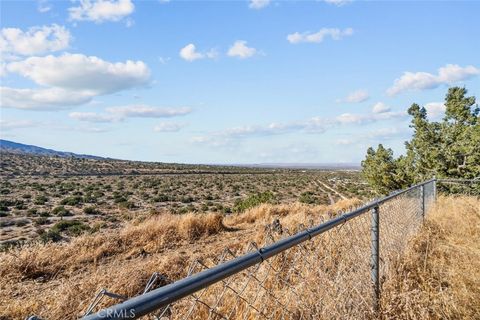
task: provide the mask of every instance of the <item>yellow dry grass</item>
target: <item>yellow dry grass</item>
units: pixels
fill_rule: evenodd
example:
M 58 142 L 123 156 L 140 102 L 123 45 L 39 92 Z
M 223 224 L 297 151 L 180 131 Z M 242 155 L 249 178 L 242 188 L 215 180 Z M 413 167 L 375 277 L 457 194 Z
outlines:
M 227 247 L 238 254 L 245 250 L 245 244 L 263 237 L 265 224 L 271 223 L 273 218 L 303 216 L 312 218 L 327 217 L 333 212 L 347 210 L 354 205 L 359 204 L 359 200 L 349 200 L 330 206 L 310 206 L 301 204 L 281 205 L 263 205 L 241 214 L 226 217 L 216 214 L 188 214 L 182 215 L 162 214 L 139 223 L 133 223 L 117 230 L 78 237 L 67 243 L 32 244 L 6 253 L 0 253 L 0 319 L 20 319 L 33 314 L 49 319 L 74 319 L 83 313 L 95 294 L 102 288 L 106 288 L 110 291 L 127 296 L 137 295 L 142 289 L 153 272 L 159 272 L 169 283 L 185 276 L 190 262 L 200 258 L 207 259 L 216 257 Z M 102 306 L 117 302 L 107 298 Z
M 260 247 L 274 240 L 265 229 L 278 218 L 285 234 L 273 236 L 277 239 L 297 231 L 301 227 L 329 219 L 340 211 L 346 211 L 359 204 L 359 200 L 343 200 L 332 206 L 310 206 L 301 204 L 277 205 L 262 205 L 246 212 L 225 217 L 215 214 L 200 215 L 190 214 L 182 216 L 163 214 L 136 224 L 131 224 L 113 232 L 82 236 L 63 244 L 31 245 L 0 255 L 0 319 L 20 319 L 32 314 L 49 319 L 75 319 L 85 310 L 95 293 L 101 288 L 130 297 L 141 292 L 149 276 L 158 271 L 168 283 L 184 277 L 190 264 L 198 258 L 208 265 L 214 265 L 226 246 L 236 255 L 244 253 L 250 241 L 256 241 Z M 391 319 L 479 319 L 480 302 L 480 203 L 478 199 L 465 197 L 451 198 L 440 197 L 437 205 L 431 210 L 425 225 L 407 248 L 404 258 L 398 261 L 393 257 L 394 275 L 383 284 L 382 317 Z M 265 280 L 260 284 L 251 279 L 243 293 L 243 297 L 274 319 L 287 318 L 321 319 L 336 318 L 354 319 L 371 317 L 371 291 L 369 276 L 370 216 L 364 214 L 341 227 L 332 229 L 324 235 L 268 260 L 255 272 L 255 276 Z M 229 289 L 216 309 L 234 319 L 254 319 L 260 315 Z M 207 289 L 202 296 L 205 302 L 213 304 L 226 288 L 220 283 Z M 172 318 L 179 318 L 190 309 L 192 299 L 185 299 L 172 308 Z M 208 318 L 209 310 L 197 302 L 194 312 L 194 319 Z M 236 276 L 231 285 L 239 290 L 249 277 L 248 272 Z M 99 307 L 113 304 L 118 301 L 106 299 Z M 400 233 L 394 237 L 405 241 Z M 198 264 L 195 272 L 203 269 Z M 284 313 L 285 307 L 293 313 Z M 389 219 L 398 219 L 394 214 Z
M 458 197 L 440 197 L 430 212 L 422 229 L 414 238 L 404 256 L 397 265 L 395 275 L 384 284 L 382 298 L 382 316 L 387 319 L 480 319 L 480 199 L 473 197 L 460 196 Z

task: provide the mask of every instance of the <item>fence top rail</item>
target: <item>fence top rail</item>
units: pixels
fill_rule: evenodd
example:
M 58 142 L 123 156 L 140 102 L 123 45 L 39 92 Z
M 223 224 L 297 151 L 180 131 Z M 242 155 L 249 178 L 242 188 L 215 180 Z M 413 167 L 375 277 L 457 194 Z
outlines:
M 175 282 L 130 299 L 93 314 L 85 316 L 82 320 L 119 319 L 135 319 L 168 305 L 171 303 L 187 296 L 248 268 L 312 238 L 371 210 L 390 200 L 417 188 L 437 180 L 433 178 L 387 196 L 373 201 L 359 208 L 332 219 L 314 227 L 307 229 L 296 234 L 278 241 L 272 244 L 241 256 Z
M 475 177 L 477 178 L 469 179 L 437 179 L 438 182 L 443 183 L 480 183 L 480 177 Z

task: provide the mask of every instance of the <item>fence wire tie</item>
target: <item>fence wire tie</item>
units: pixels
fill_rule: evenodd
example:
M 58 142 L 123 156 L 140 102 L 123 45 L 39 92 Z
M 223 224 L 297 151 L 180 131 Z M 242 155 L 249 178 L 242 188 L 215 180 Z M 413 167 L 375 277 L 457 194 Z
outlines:
M 266 259 L 263 254 L 263 252 L 264 248 L 258 248 L 258 246 L 256 242 L 251 242 L 250 245 L 254 247 L 256 250 L 256 251 L 259 255 L 261 259 L 261 260 L 260 264 L 261 263 L 266 260 Z
M 102 288 L 95 296 L 91 303 L 87 309 L 84 315 L 84 317 L 92 313 L 93 309 L 98 305 L 103 298 L 105 296 L 106 296 L 123 301 L 127 300 L 127 297 L 107 291 L 105 288 Z

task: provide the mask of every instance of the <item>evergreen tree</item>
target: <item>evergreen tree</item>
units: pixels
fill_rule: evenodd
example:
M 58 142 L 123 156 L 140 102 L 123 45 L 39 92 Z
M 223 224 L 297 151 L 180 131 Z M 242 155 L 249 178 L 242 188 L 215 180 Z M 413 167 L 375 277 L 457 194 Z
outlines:
M 369 148 L 365 159 L 362 163 L 362 173 L 371 186 L 380 194 L 385 194 L 393 190 L 403 188 L 414 183 L 429 179 L 435 175 L 441 178 L 474 178 L 480 176 L 480 124 L 479 109 L 475 102 L 475 97 L 467 97 L 467 89 L 458 87 L 454 87 L 449 89 L 445 99 L 445 116 L 441 122 L 430 122 L 427 117 L 426 109 L 414 103 L 407 111 L 412 118 L 410 127 L 414 129 L 411 140 L 406 142 L 406 155 L 395 159 L 391 149 L 386 149 L 380 144 L 377 150 Z

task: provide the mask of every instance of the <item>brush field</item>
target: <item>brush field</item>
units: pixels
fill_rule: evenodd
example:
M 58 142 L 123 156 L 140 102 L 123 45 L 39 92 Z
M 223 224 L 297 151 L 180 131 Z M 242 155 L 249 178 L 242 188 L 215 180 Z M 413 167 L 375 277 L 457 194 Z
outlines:
M 358 171 L 348 170 L 294 170 L 182 165 L 110 160 L 101 160 L 49 157 L 2 153 L 0 191 L 0 244 L 3 248 L 31 241 L 67 241 L 71 238 L 86 233 L 93 233 L 106 229 L 118 229 L 128 221 L 145 219 L 162 213 L 177 214 L 193 213 L 197 214 L 214 213 L 226 215 L 241 211 L 261 203 L 284 204 L 299 202 L 311 205 L 332 204 L 341 199 L 352 198 L 365 199 L 371 197 L 371 190 L 360 178 Z

